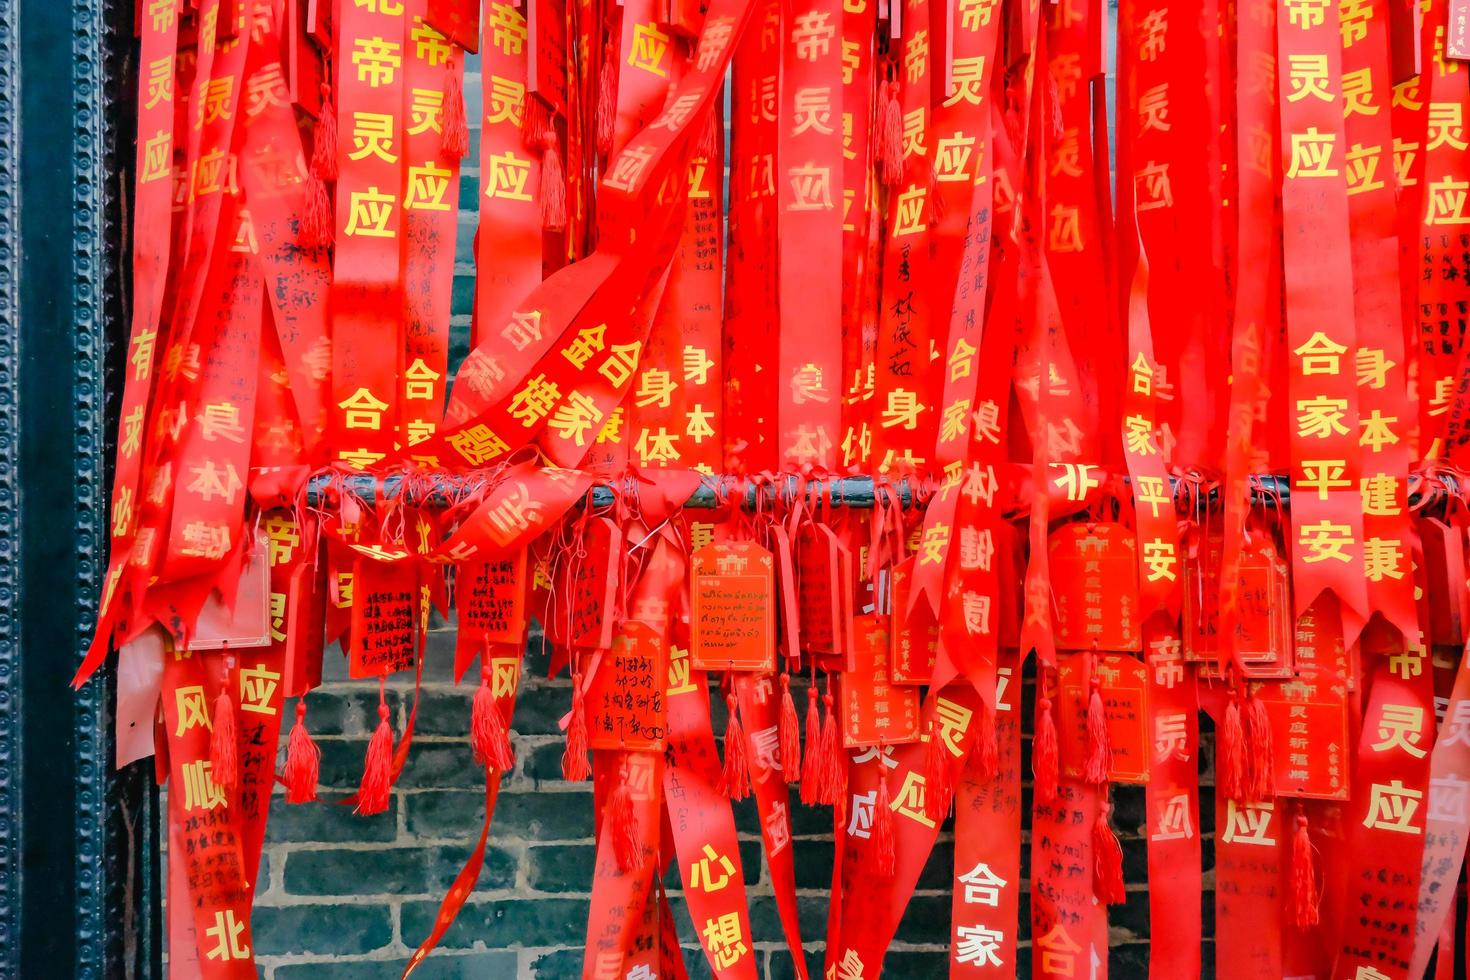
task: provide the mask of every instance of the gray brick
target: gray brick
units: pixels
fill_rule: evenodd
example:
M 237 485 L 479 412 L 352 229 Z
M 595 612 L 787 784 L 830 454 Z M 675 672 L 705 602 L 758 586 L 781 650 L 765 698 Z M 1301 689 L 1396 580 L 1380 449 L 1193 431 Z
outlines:
M 256 908 L 252 921 L 255 951 L 258 956 L 282 955 L 288 953 L 336 954 L 363 954 L 388 946 L 392 940 L 390 911 L 387 905 L 344 904 L 330 903 Z
M 560 794 L 502 792 L 499 797 L 491 832 L 492 838 L 520 838 L 545 841 L 574 840 L 592 837 L 592 798 L 589 783 L 586 791 Z M 423 836 L 463 838 L 478 833 L 483 813 L 483 794 L 469 791 L 433 791 L 405 795 L 403 803 L 407 810 L 407 826 L 410 833 Z
M 491 978 L 510 978 L 516 975 L 518 956 L 512 952 L 464 953 L 436 950 L 416 970 L 413 976 L 417 980 L 484 980 Z M 307 964 L 279 966 L 275 972 L 275 980 L 379 980 L 400 975 L 408 962 L 407 958 L 384 960 L 331 961 Z
M 468 676 L 465 683 L 458 688 L 446 689 L 426 689 L 422 692 L 415 732 L 416 736 L 466 738 L 470 727 L 472 703 L 477 686 Z
M 909 978 L 909 980 L 942 980 L 949 976 L 949 956 L 947 952 L 933 952 L 893 950 L 884 955 L 883 974 L 891 976 Z M 947 913 L 944 922 L 947 928 L 948 920 Z
M 535 846 L 527 849 L 527 882 L 532 889 L 545 892 L 590 892 L 595 855 L 595 845 L 589 844 Z
M 447 889 L 468 856 L 468 848 L 432 847 L 380 847 L 369 850 L 327 849 L 291 852 L 285 857 L 284 882 L 287 893 L 299 895 L 387 894 L 408 895 L 433 894 Z M 489 847 L 477 888 L 484 890 L 513 886 L 519 857 L 502 849 Z
M 532 780 L 562 782 L 562 758 L 566 748 L 565 743 L 561 741 L 528 747 L 521 751 L 522 765 L 522 772 Z
M 580 980 L 582 974 L 583 952 L 581 948 L 553 951 L 539 955 L 531 962 L 530 973 L 533 980 Z
M 307 711 L 306 724 L 313 737 L 347 735 L 368 738 L 375 729 L 379 720 L 377 711 L 379 700 L 377 686 L 353 681 L 353 686 L 327 686 L 310 693 L 306 698 Z M 390 687 L 385 692 L 385 701 L 390 709 L 390 719 L 396 726 L 399 716 L 398 709 L 403 700 L 400 691 Z M 294 722 L 295 699 L 286 701 L 282 714 L 288 726 Z
M 783 934 L 781 930 L 778 910 L 774 896 L 751 896 L 749 900 L 750 915 L 752 932 L 758 941 L 782 941 Z M 798 924 L 803 940 L 825 937 L 826 924 L 829 904 L 826 896 L 798 895 L 797 900 Z
M 474 761 L 472 750 L 467 739 L 456 742 L 432 742 L 416 743 L 412 746 L 397 785 L 405 789 L 430 788 L 475 787 L 484 785 L 484 769 Z
M 772 950 L 768 956 L 765 976 L 770 980 L 795 980 L 796 975 L 790 951 L 786 949 Z M 824 962 L 824 951 L 812 950 L 803 952 L 808 977 L 822 977 Z
M 364 767 L 367 739 L 345 739 L 321 738 L 316 741 L 321 750 L 320 777 L 321 785 L 340 790 L 355 791 L 360 784 Z M 395 732 L 395 745 L 398 732 Z
M 585 899 L 544 898 L 535 900 L 516 899 L 467 903 L 440 943 L 445 948 L 468 948 L 478 941 L 493 949 L 505 949 L 570 945 L 580 946 L 585 938 L 588 903 Z M 406 902 L 402 909 L 402 928 L 405 936 L 425 936 L 433 924 L 438 908 L 438 902 Z
M 463 275 L 456 275 L 453 279 L 451 302 L 451 313 L 459 315 L 469 315 L 472 311 L 475 282 L 473 276 Z
M 518 733 L 526 735 L 560 735 L 559 720 L 570 710 L 571 688 L 569 683 L 538 682 L 524 686 L 517 698 L 513 727 Z
M 950 935 L 951 911 L 951 898 L 949 894 L 937 896 L 916 895 L 910 901 L 899 924 L 895 939 L 900 942 L 911 943 L 947 943 Z
M 371 817 L 364 817 L 353 812 L 352 808 L 338 803 L 347 794 L 323 792 L 317 802 L 304 804 L 288 804 L 280 793 L 272 799 L 267 835 L 267 843 L 292 842 L 324 842 L 329 843 L 390 841 L 396 837 L 398 797 L 391 797 L 388 812 Z

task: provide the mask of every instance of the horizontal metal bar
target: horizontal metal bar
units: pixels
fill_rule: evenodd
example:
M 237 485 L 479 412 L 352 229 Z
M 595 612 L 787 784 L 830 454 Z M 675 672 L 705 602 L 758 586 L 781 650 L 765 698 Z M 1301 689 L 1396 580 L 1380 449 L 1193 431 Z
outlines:
M 397 498 L 403 493 L 404 478 L 400 473 L 378 477 L 368 474 L 337 475 L 322 473 L 309 479 L 306 502 L 313 507 L 331 506 L 326 492 L 332 480 L 365 501 Z M 874 505 L 875 483 L 871 477 L 856 476 L 823 481 L 828 505 L 834 508 L 871 509 Z M 421 503 L 433 508 L 447 508 L 487 478 L 480 473 L 434 475 Z M 785 501 L 800 493 L 802 484 L 796 476 L 777 476 L 773 480 L 743 481 L 743 510 L 755 511 L 759 496 L 768 506 L 778 494 Z M 714 509 L 742 489 L 742 482 L 733 478 L 707 477 L 683 505 L 690 509 Z M 1266 507 L 1289 506 L 1291 492 L 1289 478 L 1279 475 L 1251 477 L 1252 501 Z M 1411 506 L 1442 506 L 1451 494 L 1460 492 L 1454 476 L 1437 472 L 1433 483 L 1409 495 Z M 907 479 L 896 479 L 886 485 L 904 510 L 915 506 L 915 492 Z M 591 490 L 592 505 L 597 508 L 613 506 L 617 497 L 612 484 L 597 484 Z M 1207 496 L 1212 503 L 1219 500 L 1220 486 L 1212 483 Z M 1178 491 L 1181 479 L 1170 476 L 1172 490 Z
M 395 499 L 403 492 L 404 477 L 399 473 L 376 477 L 366 473 L 341 476 L 317 473 L 308 482 L 307 502 L 310 507 L 327 506 L 326 492 L 333 479 L 362 500 Z M 874 480 L 869 477 L 846 477 L 824 482 L 829 507 L 871 509 L 874 504 Z M 432 488 L 423 501 L 429 507 L 447 507 L 485 479 L 479 474 L 440 474 L 433 478 Z M 760 494 L 769 502 L 779 492 L 784 500 L 800 492 L 800 481 L 794 476 L 777 476 L 774 481 L 759 483 L 745 481 L 742 509 L 754 510 Z M 687 509 L 714 509 L 742 488 L 739 482 L 724 479 L 725 491 L 720 478 L 706 478 L 684 504 Z M 611 507 L 616 501 L 614 486 L 604 483 L 593 486 L 591 493 L 593 507 Z M 907 480 L 899 479 L 888 485 L 904 510 L 914 506 L 914 493 Z

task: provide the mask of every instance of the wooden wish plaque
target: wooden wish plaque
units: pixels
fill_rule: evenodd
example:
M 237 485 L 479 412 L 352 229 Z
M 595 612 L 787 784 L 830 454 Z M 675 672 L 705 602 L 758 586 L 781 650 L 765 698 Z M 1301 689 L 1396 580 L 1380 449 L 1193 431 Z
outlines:
M 665 694 L 668 678 L 668 656 L 663 640 L 655 630 L 641 622 L 627 621 L 619 628 L 608 651 L 604 653 L 593 675 L 587 694 L 590 748 L 596 749 L 662 750 L 666 735 Z
M 700 670 L 732 670 L 771 671 L 775 670 L 774 563 L 771 553 L 753 541 L 708 544 L 694 553 L 691 560 L 692 666 Z

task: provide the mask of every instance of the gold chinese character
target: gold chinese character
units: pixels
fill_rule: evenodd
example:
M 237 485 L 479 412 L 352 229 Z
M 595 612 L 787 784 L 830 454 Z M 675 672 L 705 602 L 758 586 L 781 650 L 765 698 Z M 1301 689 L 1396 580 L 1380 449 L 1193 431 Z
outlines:
M 710 843 L 703 846 L 702 857 L 691 865 L 689 878 L 690 888 L 700 890 L 707 893 L 722 890 L 736 875 L 736 869 L 729 857 L 719 853 Z
M 901 236 L 919 233 L 928 229 L 925 217 L 927 194 L 927 186 L 922 187 L 911 185 L 899 194 L 896 204 L 896 218 L 892 234 L 896 236 Z
M 528 29 L 525 17 L 511 3 L 491 2 L 487 19 L 487 24 L 490 30 L 493 45 L 509 56 L 518 56 L 522 54 L 528 37 Z
M 1428 138 L 1424 149 L 1431 150 L 1441 146 L 1448 146 L 1459 151 L 1463 151 L 1470 147 L 1466 142 L 1463 127 L 1463 107 L 1459 102 L 1445 103 L 1432 102 L 1429 107 L 1428 124 Z
M 1226 827 L 1221 836 L 1223 842 L 1273 847 L 1278 843 L 1270 833 L 1272 819 L 1274 815 L 1274 803 L 1263 803 L 1241 804 L 1232 799 L 1227 801 Z
M 714 362 L 703 348 L 686 345 L 682 353 L 683 374 L 685 382 L 700 385 L 707 384 L 709 380 L 709 370 L 714 366 Z
M 1138 105 L 1139 124 L 1138 129 L 1140 134 L 1150 131 L 1168 132 L 1172 127 L 1167 119 L 1169 103 L 1168 98 L 1168 82 L 1162 82 L 1140 93 Z
M 1175 582 L 1178 559 L 1175 545 L 1156 538 L 1152 541 L 1143 544 L 1143 559 L 1147 573 L 1147 580 L 1151 582 L 1165 579 Z
M 933 828 L 935 824 L 925 813 L 926 780 L 919 772 L 911 770 L 905 774 L 903 783 L 891 802 L 890 807 L 893 811 L 929 828 Z
M 195 125 L 197 128 L 218 120 L 227 120 L 232 118 L 231 106 L 234 92 L 234 76 L 225 76 L 206 80 L 200 83 L 200 90 L 197 101 L 198 105 L 198 113 Z
M 1371 68 L 1365 67 L 1351 72 L 1344 72 L 1342 79 L 1345 116 L 1361 115 L 1370 116 L 1377 115 L 1381 107 L 1373 103 L 1373 85 Z
M 242 711 L 271 715 L 276 715 L 278 710 L 273 701 L 281 676 L 279 672 L 271 671 L 262 664 L 247 668 L 242 667 L 239 673 L 240 707 Z
M 355 38 L 350 59 L 356 70 L 357 81 L 374 88 L 393 83 L 397 70 L 401 65 L 401 43 L 390 42 L 381 37 Z
M 1310 127 L 1303 133 L 1290 133 L 1291 158 L 1287 173 L 1289 178 L 1326 177 L 1337 176 L 1340 172 L 1334 167 L 1330 166 L 1332 153 L 1335 145 L 1336 134 L 1319 132 L 1315 127 Z
M 182 771 L 184 794 L 184 809 L 189 812 L 198 809 L 209 811 L 227 804 L 223 792 L 211 777 L 212 763 L 206 759 L 183 764 Z
M 348 155 L 349 159 L 356 161 L 372 156 L 391 165 L 399 160 L 393 150 L 396 119 L 393 114 L 355 111 L 353 115 L 352 139 L 354 148 Z
M 1353 543 L 1350 525 L 1335 524 L 1325 519 L 1314 524 L 1304 525 L 1299 529 L 1298 544 L 1309 552 L 1302 557 L 1303 563 L 1312 564 L 1328 560 L 1334 560 L 1349 563 L 1352 558 L 1343 550 Z
M 831 42 L 836 34 L 836 27 L 829 22 L 831 15 L 826 12 L 810 11 L 797 16 L 791 34 L 791 39 L 797 58 L 813 63 L 830 52 Z
M 1423 797 L 1423 791 L 1405 787 L 1401 780 L 1395 779 L 1385 785 L 1377 783 L 1371 784 L 1368 812 L 1363 821 L 1364 827 L 1418 835 L 1423 830 L 1413 825 L 1412 821 Z
M 382 414 L 389 404 L 377 398 L 365 387 L 360 387 L 350 396 L 337 404 L 345 411 L 344 424 L 347 429 L 360 428 L 376 430 L 381 429 Z
M 1377 176 L 1378 166 L 1383 147 L 1377 145 L 1366 147 L 1360 144 L 1354 144 L 1345 156 L 1347 168 L 1347 194 L 1354 195 L 1381 189 L 1385 186 L 1384 181 Z
M 833 207 L 831 192 L 831 177 L 830 168 L 809 163 L 793 166 L 787 170 L 793 194 L 789 210 L 796 211 L 829 210 Z
M 443 91 L 432 89 L 411 88 L 410 93 L 410 103 L 408 109 L 410 124 L 406 132 L 410 135 L 415 135 L 431 131 L 442 134 Z M 519 102 L 515 110 L 519 114 Z M 487 117 L 487 122 L 496 121 Z M 519 116 L 515 124 L 519 127 Z
M 431 163 L 427 163 L 422 166 L 409 166 L 408 171 L 408 190 L 404 202 L 405 209 L 435 211 L 450 211 L 451 206 L 446 197 L 452 175 L 451 169 Z
M 643 465 L 667 465 L 675 462 L 682 457 L 676 445 L 678 434 L 669 432 L 667 427 L 661 426 L 655 431 L 645 428 L 641 430 L 634 447 Z
M 1330 490 L 1352 487 L 1352 482 L 1344 477 L 1346 470 L 1346 459 L 1331 459 L 1327 460 L 1301 460 L 1302 475 L 1296 483 L 1299 488 L 1316 490 L 1319 500 L 1328 500 Z
M 223 498 L 227 504 L 234 505 L 236 496 L 243 486 L 235 466 L 231 463 L 221 468 L 215 461 L 207 459 L 200 464 L 188 466 L 192 478 L 185 488 L 187 492 L 195 493 L 208 503 L 216 497 Z
M 377 186 L 371 186 L 365 191 L 350 191 L 349 215 L 344 231 L 349 236 L 396 238 L 396 230 L 388 226 L 393 214 L 395 195 L 379 192 Z
M 1168 22 L 1168 12 L 1167 8 L 1149 10 L 1140 20 L 1138 28 L 1139 37 L 1138 48 L 1138 57 L 1142 62 L 1155 62 L 1166 49 Z
M 1161 164 L 1150 161 L 1135 173 L 1134 179 L 1135 193 L 1138 201 L 1136 208 L 1141 211 L 1153 210 L 1172 206 L 1173 202 L 1168 162 Z
M 1369 582 L 1380 582 L 1387 577 L 1398 581 L 1406 575 L 1404 558 L 1399 541 L 1377 537 L 1370 537 L 1365 540 L 1363 549 L 1364 575 Z
M 1382 453 L 1384 445 L 1395 445 L 1398 441 L 1398 434 L 1390 427 L 1398 424 L 1398 416 L 1387 416 L 1377 407 L 1362 419 L 1358 419 L 1358 425 L 1363 426 L 1363 435 L 1358 436 L 1358 445 L 1365 445 L 1375 453 Z
M 453 49 L 444 36 L 420 17 L 415 16 L 414 20 L 415 26 L 409 34 L 415 46 L 415 56 L 432 68 L 447 64 Z
M 533 426 L 547 415 L 560 398 L 560 390 L 556 382 L 547 380 L 543 373 L 527 380 L 526 384 L 512 396 L 509 407 L 510 415 L 527 427 Z
M 634 24 L 633 35 L 627 62 L 631 66 L 663 78 L 668 76 L 667 68 L 663 63 L 668 51 L 671 38 L 654 23 Z
M 965 101 L 976 106 L 982 105 L 984 96 L 985 57 L 981 55 L 972 57 L 954 58 L 951 67 L 951 92 L 942 105 L 949 107 Z
M 485 425 L 479 424 L 447 437 L 450 446 L 472 465 L 480 465 L 508 452 L 510 448 L 508 444 Z
M 831 89 L 827 87 L 802 87 L 793 92 L 793 107 L 794 123 L 791 133 L 793 137 L 809 131 L 813 131 L 825 135 L 831 135 L 833 131 L 830 125 L 831 111 Z
M 174 93 L 175 57 L 171 54 L 152 60 L 148 65 L 146 81 L 146 93 L 144 108 L 150 110 L 162 102 L 173 103 Z
M 1334 435 L 1345 435 L 1350 431 L 1342 422 L 1348 407 L 1348 400 L 1315 396 L 1307 399 L 1297 399 L 1295 405 L 1297 413 L 1297 435 L 1301 438 L 1330 438 Z
M 238 921 L 233 911 L 227 909 L 215 912 L 214 925 L 205 930 L 205 936 L 216 940 L 215 944 L 206 955 L 206 959 L 228 961 L 249 958 L 251 950 L 240 941 L 245 928 L 245 923 Z
M 1307 98 L 1314 98 L 1331 103 L 1331 97 L 1326 88 L 1329 75 L 1328 57 L 1324 54 L 1288 54 L 1288 79 L 1291 90 L 1287 97 L 1287 102 L 1297 102 Z
M 1325 12 L 1331 0 L 1282 0 L 1287 10 L 1289 23 L 1304 30 L 1319 26 L 1324 23 Z
M 1383 752 L 1397 747 L 1415 758 L 1424 758 L 1428 751 L 1420 745 L 1424 735 L 1425 709 L 1419 706 L 1384 703 L 1377 726 L 1378 741 L 1369 745 L 1374 752 Z
M 748 953 L 749 949 L 744 940 L 739 912 L 727 912 L 715 918 L 707 919 L 702 934 L 706 949 L 717 969 L 727 970 Z

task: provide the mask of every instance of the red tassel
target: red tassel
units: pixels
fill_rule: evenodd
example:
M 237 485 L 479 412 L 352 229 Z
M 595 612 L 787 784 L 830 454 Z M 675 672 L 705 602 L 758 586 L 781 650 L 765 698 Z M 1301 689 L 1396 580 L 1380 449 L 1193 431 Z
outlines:
M 599 75 L 598 97 L 595 122 L 596 126 L 596 147 L 599 154 L 605 155 L 610 153 L 613 146 L 616 116 L 615 96 L 617 51 L 610 42 L 605 49 Z
M 567 219 L 567 196 L 565 178 L 554 135 L 547 143 L 542 156 L 540 198 L 543 229 L 549 231 L 559 231 L 565 228 Z
M 731 800 L 742 800 L 750 796 L 751 788 L 743 732 L 738 716 L 736 696 L 732 693 L 726 696 L 728 714 L 724 745 L 725 750 L 721 789 L 724 795 Z
M 999 771 L 999 750 L 994 709 L 982 699 L 980 707 L 979 727 L 976 736 L 976 744 L 972 750 L 969 762 L 970 772 L 981 782 L 989 782 L 995 779 Z
M 903 144 L 903 113 L 896 85 L 890 85 L 888 101 L 882 108 L 881 124 L 881 147 L 880 160 L 882 181 L 891 188 L 896 188 L 903 183 L 905 172 L 905 164 Z
M 471 742 L 475 760 L 501 773 L 510 772 L 514 766 L 514 754 L 510 743 L 508 730 L 501 710 L 492 692 L 488 675 L 482 672 L 482 680 L 472 703 Z
M 1087 715 L 1088 752 L 1082 776 L 1087 783 L 1098 785 L 1108 782 L 1112 763 L 1112 752 L 1104 705 L 1102 700 L 1100 680 L 1096 676 L 1092 680 Z
M 521 134 L 523 146 L 529 150 L 536 151 L 542 148 L 546 130 L 551 127 L 550 113 L 541 99 L 533 94 L 527 94 L 523 101 L 521 125 Z
M 216 785 L 227 794 L 232 792 L 238 784 L 239 752 L 235 708 L 229 693 L 229 679 L 216 698 L 210 746 L 211 778 Z
M 937 718 L 932 721 L 925 756 L 925 815 L 936 823 L 941 822 L 947 814 L 953 799 L 954 781 L 952 756 L 945 744 Z
M 283 777 L 286 788 L 287 803 L 296 804 L 314 801 L 317 797 L 316 787 L 319 781 L 320 750 L 313 740 L 305 724 L 306 705 L 304 695 L 296 703 L 296 720 L 289 734 L 286 761 Z
M 334 239 L 333 215 L 331 202 L 325 181 L 314 173 L 307 177 L 305 188 L 305 197 L 304 210 L 301 222 L 300 243 L 304 248 L 319 248 L 331 245 Z
M 1247 781 L 1245 747 L 1245 736 L 1237 697 L 1231 696 L 1217 738 L 1217 777 L 1218 789 L 1230 800 L 1243 801 L 1247 791 Z
M 393 748 L 393 733 L 388 720 L 389 710 L 382 696 L 380 687 L 380 703 L 378 707 L 379 723 L 368 744 L 356 811 L 369 816 L 384 811 L 388 808 Z
M 443 156 L 449 159 L 463 159 L 467 154 L 469 149 L 466 111 L 459 74 L 450 66 L 446 65 L 442 106 L 443 106 L 442 151 Z
M 825 717 L 822 729 L 819 785 L 820 789 L 820 802 L 834 806 L 842 806 L 845 801 L 847 776 L 841 749 L 837 719 L 832 696 L 829 692 L 823 696 Z
M 313 155 L 310 166 L 311 175 L 323 181 L 335 181 L 338 176 L 338 127 L 334 99 L 330 85 L 322 84 L 322 107 L 314 131 Z
M 1110 805 L 1105 800 L 1100 802 L 1097 816 L 1092 829 L 1092 845 L 1094 857 L 1094 892 L 1097 900 L 1106 904 L 1122 903 L 1126 898 L 1122 868 L 1122 850 L 1108 820 Z
M 708 162 L 716 159 L 719 149 L 715 113 L 712 108 L 706 115 L 705 124 L 701 129 L 699 139 L 695 151 L 695 156 L 705 158 Z
M 1317 925 L 1319 921 L 1319 897 L 1314 859 L 1307 818 L 1303 809 L 1299 805 L 1296 813 L 1291 855 L 1291 894 L 1289 900 L 1291 922 L 1299 929 L 1306 929 Z
M 1249 775 L 1249 794 L 1252 801 L 1269 801 L 1274 795 L 1273 749 L 1269 715 L 1263 702 L 1258 696 L 1250 695 L 1247 702 L 1246 732 L 1248 737 L 1249 752 L 1246 759 Z
M 793 698 L 790 689 L 790 674 L 784 673 L 780 676 L 781 700 L 778 718 L 778 747 L 783 774 L 787 783 L 796 782 L 800 779 L 801 761 L 801 749 L 799 724 Z
M 1039 802 L 1049 805 L 1055 802 L 1058 796 L 1059 774 L 1058 737 L 1050 699 L 1043 694 L 1039 694 L 1036 702 L 1035 732 L 1033 741 L 1032 770 L 1036 795 Z M 1038 680 L 1038 688 L 1045 681 Z
M 821 776 L 820 755 L 821 741 L 820 714 L 817 689 L 814 681 L 808 689 L 808 703 L 805 726 L 806 751 L 802 766 L 799 796 L 805 805 L 817 805 L 820 801 L 820 786 Z
M 878 762 L 879 778 L 871 830 L 876 860 L 876 872 L 883 877 L 893 875 L 896 863 L 896 833 L 886 765 L 883 760 L 887 754 L 880 749 Z
M 566 734 L 566 746 L 562 759 L 562 771 L 564 779 L 570 782 L 583 782 L 590 776 L 590 766 L 588 760 L 588 732 L 581 674 L 574 671 L 571 713 Z
M 610 836 L 616 862 L 621 872 L 630 873 L 637 869 L 641 861 L 642 853 L 637 815 L 634 810 L 631 791 L 626 783 L 626 771 L 623 772 L 621 784 L 612 790 L 607 803 L 606 818 L 608 822 L 607 832 Z

